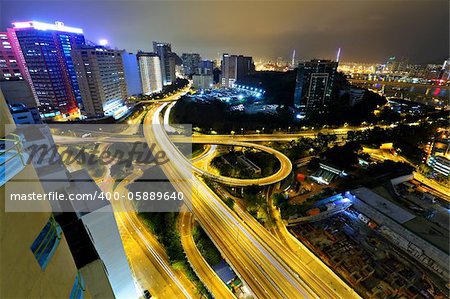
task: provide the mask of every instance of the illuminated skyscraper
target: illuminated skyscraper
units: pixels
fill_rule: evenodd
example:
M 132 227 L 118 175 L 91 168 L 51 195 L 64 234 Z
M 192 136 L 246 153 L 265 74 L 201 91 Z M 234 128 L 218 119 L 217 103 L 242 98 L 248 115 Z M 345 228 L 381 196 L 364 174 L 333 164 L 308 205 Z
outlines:
M 235 55 L 223 54 L 221 70 L 221 83 L 223 87 L 233 87 L 233 85 L 237 80 L 241 80 L 247 76 L 254 71 L 254 66 L 253 62 L 252 57 L 240 55 Z
M 296 85 L 294 97 L 294 104 L 296 108 L 300 109 L 301 112 L 305 114 L 310 111 L 315 111 L 320 112 L 326 110 L 330 100 L 338 63 L 330 60 L 312 60 L 308 62 L 299 63 L 296 80 Z
M 21 80 L 24 78 L 23 71 L 23 65 L 20 64 L 19 59 L 16 54 L 12 46 L 11 40 L 7 32 L 0 32 L 0 80 Z
M 71 56 L 71 49 L 84 45 L 85 41 L 82 29 L 66 26 L 61 22 L 55 22 L 55 24 L 50 24 L 33 21 L 26 22 L 16 22 L 12 24 L 13 28 L 9 29 L 13 39 L 18 41 L 12 45 L 16 47 L 16 51 L 22 53 L 19 58 L 24 60 L 21 62 L 26 66 L 39 109 L 46 117 L 50 117 L 60 114 L 66 114 L 76 112 L 78 107 L 82 102 L 75 71 Z
M 117 108 L 122 106 L 127 97 L 127 89 L 125 81 L 122 57 L 123 51 L 107 49 L 99 46 L 84 46 L 79 48 L 72 50 L 72 56 L 82 97 L 86 115 L 92 117 L 100 117 L 113 115 Z
M 141 80 L 143 94 L 148 95 L 157 92 L 161 91 L 163 86 L 162 79 L 161 71 L 160 58 L 155 53 L 139 52 L 137 54 Z
M 164 86 L 172 84 L 176 81 L 175 66 L 176 64 L 175 57 L 172 52 L 171 45 L 170 43 L 158 42 L 153 42 L 153 49 L 156 54 L 160 59 L 160 65 L 162 80 Z

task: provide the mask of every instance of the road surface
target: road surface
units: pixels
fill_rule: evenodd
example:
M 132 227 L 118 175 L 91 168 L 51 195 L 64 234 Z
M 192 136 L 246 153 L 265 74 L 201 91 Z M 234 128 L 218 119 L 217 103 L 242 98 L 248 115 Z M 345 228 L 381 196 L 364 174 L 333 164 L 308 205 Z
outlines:
M 192 231 L 194 223 L 193 214 L 190 212 L 182 212 L 180 215 L 180 233 L 182 245 L 190 264 L 200 279 L 213 296 L 215 298 L 220 299 L 235 298 L 232 292 L 213 270 L 203 257 L 195 244 Z
M 147 115 L 145 123 L 154 125 L 144 127 L 144 134 L 149 143 L 157 142 L 156 149 L 165 151 L 170 159 L 169 163 L 163 165 L 163 170 L 169 178 L 177 178 L 183 177 L 192 179 L 193 193 L 191 200 L 193 211 L 201 225 L 225 257 L 230 265 L 258 298 L 355 298 L 359 297 L 345 285 L 341 288 L 329 285 L 318 276 L 307 269 L 300 271 L 299 267 L 305 267 L 296 258 L 292 252 L 288 252 L 284 245 L 280 243 L 276 243 L 272 235 L 263 233 L 264 228 L 258 223 L 252 231 L 244 219 L 240 218 L 232 211 L 199 179 L 192 175 L 192 169 L 191 165 L 172 143 L 160 124 L 160 113 L 165 106 L 161 106 L 152 117 Z M 187 188 L 181 192 L 189 192 L 190 188 Z M 336 281 L 337 284 L 342 284 L 342 281 Z

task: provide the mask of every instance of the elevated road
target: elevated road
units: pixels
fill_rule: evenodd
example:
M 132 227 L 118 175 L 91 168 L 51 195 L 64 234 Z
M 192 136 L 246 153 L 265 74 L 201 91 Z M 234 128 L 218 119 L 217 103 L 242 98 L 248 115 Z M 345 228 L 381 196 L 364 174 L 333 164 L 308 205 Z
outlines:
M 254 179 L 243 179 L 227 177 L 217 175 L 213 175 L 202 169 L 191 165 L 191 168 L 196 172 L 206 177 L 221 183 L 233 186 L 244 186 L 259 185 L 261 186 L 273 184 L 281 181 L 287 177 L 292 171 L 292 164 L 288 157 L 274 149 L 260 144 L 238 141 L 235 139 L 210 135 L 200 135 L 197 137 L 192 138 L 179 135 L 175 135 L 170 138 L 169 142 L 182 143 L 197 143 L 217 145 L 224 145 L 245 147 L 252 148 L 274 155 L 280 162 L 280 169 L 275 173 L 266 177 Z M 141 137 L 130 137 L 126 138 L 122 137 L 107 137 L 97 138 L 93 137 L 81 138 L 58 136 L 54 136 L 55 143 L 62 144 L 78 144 L 82 143 L 109 142 L 142 142 L 145 140 Z M 158 123 L 155 127 L 160 125 Z
M 154 124 L 152 126 L 144 126 L 144 135 L 150 144 L 157 143 L 155 150 L 162 150 L 166 152 L 171 162 L 162 165 L 163 170 L 168 178 L 178 179 L 182 177 L 192 180 L 192 185 L 174 184 L 186 196 L 192 192 L 191 205 L 199 222 L 235 271 L 248 286 L 256 297 L 261 298 L 317 298 L 313 291 L 302 281 L 292 274 L 292 272 L 274 258 L 272 253 L 268 252 L 259 241 L 255 240 L 244 225 L 222 201 L 202 182 L 192 174 L 191 164 L 169 139 L 160 122 L 160 114 L 165 105 L 162 105 L 151 118 L 148 114 L 145 122 Z
M 126 199 L 116 201 L 111 201 L 114 211 L 114 215 L 116 219 L 127 256 L 134 276 L 142 291 L 147 288 L 152 294 L 162 298 L 198 298 L 195 286 L 181 273 L 173 269 L 169 261 L 164 249 L 157 239 L 146 230 L 146 227 L 133 211 L 133 207 L 126 205 L 131 205 L 130 201 Z M 128 190 L 124 187 L 130 182 L 138 178 L 142 175 L 142 171 L 136 171 L 123 181 L 113 190 L 114 180 L 109 175 L 101 186 L 102 191 L 107 192 L 117 192 L 120 194 L 126 194 Z
M 155 125 L 144 130 L 145 136 L 149 142 L 157 141 L 157 150 L 164 150 L 169 156 L 171 162 L 163 165 L 163 170 L 169 178 L 191 177 L 193 186 L 193 195 L 191 199 L 192 208 L 199 222 L 236 272 L 246 283 L 255 295 L 260 298 L 359 298 L 356 294 L 341 281 L 335 279 L 333 284 L 328 284 L 313 272 L 305 275 L 302 271 L 294 270 L 297 266 L 304 267 L 301 263 L 295 262 L 295 254 L 286 252 L 288 250 L 280 243 L 276 243 L 272 235 L 262 233 L 263 228 L 259 223 L 253 231 L 244 220 L 240 218 L 232 211 L 197 177 L 192 177 L 192 168 L 190 163 L 178 150 L 169 139 L 166 133 L 160 126 L 160 116 L 156 112 L 151 121 Z M 343 284 L 342 289 L 335 286 Z M 146 122 L 150 121 L 147 115 Z M 285 252 L 280 255 L 280 250 Z M 163 106 L 159 108 L 160 113 Z M 291 262 L 295 263 L 291 267 Z M 185 188 L 187 192 L 189 188 Z
M 193 230 L 194 220 L 192 212 L 182 212 L 180 216 L 180 220 L 179 224 L 180 228 L 180 234 L 182 245 L 189 262 L 199 278 L 214 297 L 218 299 L 231 299 L 236 298 L 231 291 L 213 270 L 204 258 L 198 249 L 194 241 L 192 228 Z

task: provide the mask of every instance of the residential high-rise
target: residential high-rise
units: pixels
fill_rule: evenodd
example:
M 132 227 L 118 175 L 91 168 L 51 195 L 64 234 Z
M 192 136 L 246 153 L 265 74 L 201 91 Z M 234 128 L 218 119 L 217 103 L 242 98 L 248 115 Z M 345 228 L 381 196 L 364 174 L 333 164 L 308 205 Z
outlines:
M 233 87 L 233 85 L 237 80 L 241 80 L 247 76 L 254 71 L 254 66 L 253 62 L 252 57 L 240 55 L 235 55 L 223 54 L 222 60 L 221 73 L 221 83 L 222 87 Z
M 156 54 L 160 59 L 160 65 L 162 80 L 164 86 L 172 84 L 176 81 L 176 76 L 175 71 L 176 59 L 174 55 L 172 55 L 171 43 L 159 42 L 153 42 L 153 49 Z
M 320 112 L 325 111 L 331 98 L 338 63 L 330 60 L 310 60 L 312 61 L 300 63 L 298 66 L 296 81 L 296 86 L 294 96 L 294 106 L 299 109 L 302 113 L 307 114 L 307 112 L 314 111 Z
M 83 46 L 72 50 L 72 57 L 80 90 L 82 97 L 85 114 L 90 117 L 113 116 L 117 109 L 123 106 L 124 102 L 127 98 L 127 88 L 124 75 L 124 70 L 122 58 L 123 51 L 109 49 L 99 46 Z
M 7 80 L 21 80 L 24 78 L 23 71 L 23 67 L 20 63 L 18 58 L 12 46 L 11 40 L 7 32 L 0 32 L 0 81 Z
M 24 77 L 29 77 L 37 102 L 39 108 L 44 117 L 52 117 L 60 114 L 64 115 L 73 113 L 78 111 L 78 106 L 81 106 L 82 102 L 75 71 L 71 56 L 72 49 L 84 45 L 85 41 L 82 29 L 66 26 L 61 22 L 55 22 L 55 24 L 50 24 L 34 21 L 18 22 L 12 23 L 13 27 L 8 30 L 11 34 L 12 44 L 20 54 L 20 59 L 23 59 L 22 63 L 26 66 L 28 73 Z
M 138 61 L 143 94 L 148 95 L 162 90 L 163 85 L 161 71 L 160 59 L 157 54 L 153 53 L 143 52 L 138 52 L 137 57 L 138 57 Z
M 199 66 L 201 59 L 200 55 L 196 53 L 183 53 L 181 57 L 184 75 L 189 76 L 190 76 L 196 73 L 197 69 Z
M 211 75 L 213 74 L 214 66 L 214 62 L 211 60 L 201 60 L 199 64 L 197 69 L 195 73 L 197 74 L 204 75 Z
M 126 84 L 127 86 L 128 96 L 137 95 L 142 94 L 142 87 L 140 79 L 139 68 L 137 57 L 135 54 L 131 53 L 124 52 L 122 55 L 125 77 Z

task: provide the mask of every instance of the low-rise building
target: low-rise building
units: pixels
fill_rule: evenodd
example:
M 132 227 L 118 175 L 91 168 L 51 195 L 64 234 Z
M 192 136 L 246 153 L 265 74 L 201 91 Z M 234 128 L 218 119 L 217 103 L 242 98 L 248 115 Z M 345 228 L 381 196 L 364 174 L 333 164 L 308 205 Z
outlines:
M 407 210 L 367 188 L 362 187 L 349 192 L 345 192 L 345 196 L 351 200 L 353 208 L 357 211 L 362 214 L 364 219 L 368 220 L 368 223 L 372 223 L 372 228 L 382 235 L 425 267 L 444 279 L 448 280 L 450 260 L 448 253 L 449 231 L 423 218 L 416 216 Z

